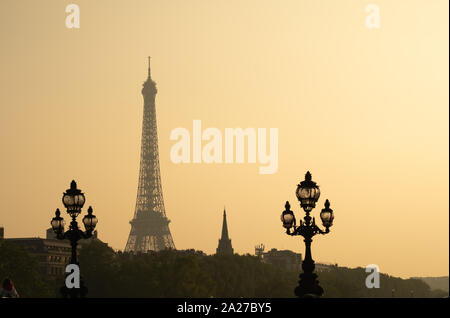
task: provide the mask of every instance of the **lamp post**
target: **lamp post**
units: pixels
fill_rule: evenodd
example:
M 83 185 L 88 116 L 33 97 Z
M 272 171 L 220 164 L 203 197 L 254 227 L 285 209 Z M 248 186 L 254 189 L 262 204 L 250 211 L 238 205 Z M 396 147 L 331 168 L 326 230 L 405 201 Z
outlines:
M 78 226 L 76 218 L 81 212 L 81 210 L 85 202 L 85 196 L 77 186 L 76 182 L 72 180 L 70 187 L 63 195 L 62 200 L 67 212 L 72 219 L 68 230 L 64 232 L 65 221 L 60 215 L 60 209 L 56 209 L 55 216 L 51 221 L 52 228 L 56 235 L 57 239 L 62 240 L 69 239 L 71 246 L 71 255 L 70 264 L 74 264 L 79 265 L 77 259 L 77 247 L 79 239 L 86 239 L 92 237 L 92 233 L 98 221 L 95 215 L 92 214 L 93 211 L 90 205 L 88 209 L 88 214 L 84 216 L 82 221 L 85 227 L 86 231 L 83 232 Z M 69 297 L 74 298 L 85 297 L 87 293 L 87 289 L 84 285 L 82 279 L 80 279 L 80 288 L 73 288 L 69 289 L 65 285 L 61 289 L 62 296 L 66 298 Z
M 301 208 L 305 211 L 304 221 L 300 220 L 300 225 L 297 227 L 295 217 L 293 213 L 290 209 L 290 205 L 287 200 L 285 206 L 285 211 L 282 212 L 281 219 L 283 223 L 283 227 L 286 228 L 286 234 L 293 236 L 299 235 L 304 237 L 305 247 L 305 257 L 302 263 L 302 267 L 303 271 L 300 275 L 299 285 L 295 289 L 295 295 L 299 297 L 311 298 L 314 297 L 319 297 L 323 294 L 323 290 L 320 286 L 315 273 L 314 274 L 315 264 L 311 254 L 311 246 L 312 238 L 317 234 L 326 234 L 330 232 L 329 229 L 333 223 L 334 215 L 329 203 L 328 198 L 325 202 L 325 208 L 321 211 L 320 216 L 325 230 L 320 229 L 315 222 L 315 218 L 310 216 L 310 214 L 320 196 L 320 191 L 319 187 L 313 180 L 309 171 L 305 174 L 305 180 L 300 183 L 296 190 L 296 195 L 300 203 Z

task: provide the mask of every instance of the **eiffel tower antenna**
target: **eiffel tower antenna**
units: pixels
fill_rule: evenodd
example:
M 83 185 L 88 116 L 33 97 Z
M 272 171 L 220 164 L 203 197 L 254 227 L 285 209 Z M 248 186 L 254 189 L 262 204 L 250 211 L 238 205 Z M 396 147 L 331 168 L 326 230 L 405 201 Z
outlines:
M 150 61 L 151 57 L 149 56 L 148 56 L 148 79 L 152 78 L 151 77 L 151 69 L 150 65 L 151 65 Z

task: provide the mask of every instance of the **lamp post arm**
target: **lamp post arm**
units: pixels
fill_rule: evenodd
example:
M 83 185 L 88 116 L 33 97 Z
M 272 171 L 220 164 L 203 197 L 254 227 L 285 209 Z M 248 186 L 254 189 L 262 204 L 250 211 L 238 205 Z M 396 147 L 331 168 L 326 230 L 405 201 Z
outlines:
M 325 231 L 324 231 L 317 226 L 315 227 L 316 233 L 324 235 L 329 233 L 330 231 L 328 227 L 327 227 Z
M 294 236 L 302 236 L 305 238 L 309 237 L 312 238 L 315 234 L 313 229 L 310 224 L 309 226 L 304 224 L 305 223 L 301 223 L 301 225 L 294 228 L 294 230 L 292 233 L 288 233 L 289 235 Z
M 92 231 L 85 231 L 85 232 L 78 228 L 73 230 L 74 234 L 74 235 L 73 239 L 77 241 L 81 240 L 82 239 L 87 239 L 92 237 Z
M 291 236 L 299 235 L 297 233 L 299 227 L 298 227 L 294 225 L 293 228 L 293 229 L 292 233 L 290 228 L 286 229 L 286 234 L 290 235 Z
M 80 230 L 80 235 L 82 239 L 88 239 L 92 237 L 92 230 L 83 232 L 83 231 Z

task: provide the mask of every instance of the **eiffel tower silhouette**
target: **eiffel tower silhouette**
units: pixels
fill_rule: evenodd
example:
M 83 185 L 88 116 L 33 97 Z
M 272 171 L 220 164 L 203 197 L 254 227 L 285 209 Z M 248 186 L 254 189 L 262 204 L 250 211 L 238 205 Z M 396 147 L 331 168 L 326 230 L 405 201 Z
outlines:
M 135 211 L 133 220 L 130 221 L 131 229 L 127 243 L 126 242 L 125 252 L 138 252 L 159 251 L 165 249 L 176 249 L 169 228 L 169 221 L 166 216 L 162 191 L 159 158 L 155 98 L 157 92 L 156 83 L 151 79 L 150 56 L 148 62 L 148 77 L 143 86 L 142 91 L 144 103 L 140 165 L 139 179 Z

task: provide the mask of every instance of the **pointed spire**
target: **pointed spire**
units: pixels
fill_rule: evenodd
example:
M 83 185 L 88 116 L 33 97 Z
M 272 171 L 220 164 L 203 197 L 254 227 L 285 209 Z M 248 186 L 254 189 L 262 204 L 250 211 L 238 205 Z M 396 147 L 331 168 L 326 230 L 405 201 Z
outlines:
M 224 206 L 223 221 L 222 231 L 222 235 L 221 239 L 223 240 L 224 239 L 228 240 L 229 239 L 228 232 L 226 216 L 226 211 Z
M 228 235 L 228 230 L 226 216 L 226 211 L 224 206 L 223 218 L 222 235 L 220 239 L 219 240 L 218 248 L 216 250 L 216 254 L 221 255 L 233 255 L 233 250 L 231 242 L 231 240 Z

